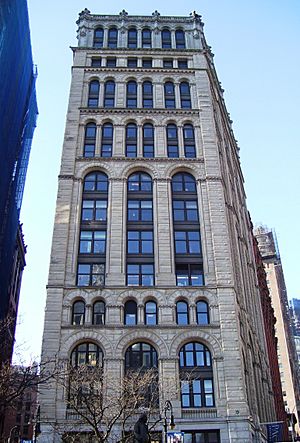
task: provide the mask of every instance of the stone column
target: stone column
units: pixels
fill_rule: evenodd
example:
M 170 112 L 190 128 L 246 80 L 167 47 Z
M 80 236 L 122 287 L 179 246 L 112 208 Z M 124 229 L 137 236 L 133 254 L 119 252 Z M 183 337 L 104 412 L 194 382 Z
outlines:
M 156 238 L 155 247 L 155 257 L 156 285 L 175 285 L 175 278 L 173 266 L 173 243 L 172 234 L 170 230 L 171 210 L 172 212 L 169 182 L 167 179 L 154 179 L 154 191 L 153 196 L 154 210 L 154 214 L 156 218 L 156 224 L 154 224 L 155 238 Z
M 126 211 L 124 210 L 125 188 L 126 182 L 122 179 L 114 178 L 110 180 L 110 195 L 108 219 L 107 242 L 106 271 L 106 286 L 119 286 L 125 284 L 125 275 L 124 271 L 125 259 L 124 235 L 126 227 L 126 220 L 124 219 Z

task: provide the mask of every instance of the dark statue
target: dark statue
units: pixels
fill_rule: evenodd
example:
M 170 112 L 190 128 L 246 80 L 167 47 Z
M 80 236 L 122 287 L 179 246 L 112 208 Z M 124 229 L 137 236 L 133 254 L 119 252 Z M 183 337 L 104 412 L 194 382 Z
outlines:
M 146 414 L 142 414 L 137 421 L 134 426 L 134 443 L 149 443 L 150 439 L 149 440 L 149 435 L 147 423 L 147 416 Z

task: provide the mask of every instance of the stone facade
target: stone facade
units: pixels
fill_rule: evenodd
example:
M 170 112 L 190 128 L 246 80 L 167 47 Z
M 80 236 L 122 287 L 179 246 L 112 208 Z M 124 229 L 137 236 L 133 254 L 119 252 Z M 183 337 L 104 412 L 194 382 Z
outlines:
M 151 16 L 129 16 L 125 11 L 115 16 L 93 15 L 85 9 L 78 19 L 78 48 L 73 48 L 74 60 L 60 175 L 51 256 L 43 344 L 43 360 L 55 356 L 67 362 L 75 346 L 88 341 L 97 344 L 104 352 L 104 363 L 119 379 L 124 370 L 124 356 L 129 346 L 137 342 L 147 343 L 154 347 L 158 355 L 162 405 L 165 400 L 172 400 L 177 430 L 203 432 L 214 431 L 222 443 L 235 442 L 266 441 L 265 428 L 261 423 L 276 419 L 252 242 L 251 225 L 246 206 L 238 149 L 213 63 L 213 55 L 206 43 L 200 16 L 194 13 L 187 17 L 162 17 L 156 12 Z M 132 173 L 146 173 L 151 177 L 153 189 L 154 286 L 126 285 L 127 245 L 127 182 Z M 78 286 L 77 281 L 83 190 L 84 180 L 88 174 L 95 171 L 105 173 L 109 182 L 106 230 L 105 281 L 97 286 Z M 172 180 L 176 173 L 190 174 L 196 184 L 204 279 L 205 284 L 178 286 L 176 271 L 172 201 Z M 182 408 L 179 388 L 168 398 L 167 384 L 171 380 L 179 387 L 179 352 L 185 344 L 194 342 L 206 346 L 212 357 L 214 400 L 212 407 Z M 57 385 L 41 395 L 41 442 L 59 441 L 60 437 L 53 431 L 53 423 L 66 423 L 67 412 L 63 393 Z M 101 157 L 101 131 L 105 123 L 112 123 L 114 132 L 111 157 Z M 143 126 L 146 122 L 153 124 L 155 157 L 143 158 Z M 137 124 L 136 157 L 126 157 L 125 138 L 126 128 L 129 123 Z M 176 124 L 178 133 L 178 157 L 168 157 L 166 131 L 167 124 Z M 185 158 L 183 130 L 186 125 L 193 125 L 196 156 Z M 87 125 L 96 124 L 95 148 L 92 156 L 83 156 Z M 137 325 L 124 324 L 124 305 L 129 299 L 137 303 Z M 95 325 L 92 320 L 92 306 L 97 299 L 105 302 L 105 324 Z M 158 310 L 158 322 L 154 325 L 145 324 L 145 302 L 155 300 Z M 85 322 L 80 325 L 72 325 L 73 303 L 79 300 L 85 302 Z M 153 82 L 153 103 L 151 108 L 143 108 L 142 91 L 144 81 Z M 188 325 L 176 322 L 176 304 L 180 299 L 188 304 Z M 116 82 L 114 107 L 105 107 L 105 84 L 108 80 Z M 132 108 L 127 105 L 126 86 L 130 80 L 137 83 L 137 105 Z M 167 81 L 174 84 L 175 108 L 165 107 L 164 86 Z M 208 324 L 199 324 L 196 309 L 199 300 L 208 304 L 209 316 Z M 181 83 L 189 83 L 191 107 L 181 107 Z M 99 86 L 95 107 L 88 106 L 91 81 L 97 81 Z M 137 47 L 127 49 L 128 30 L 133 27 L 137 30 Z M 117 47 L 108 47 L 110 27 L 118 28 Z M 152 32 L 151 47 L 143 47 L 142 31 L 145 27 Z M 162 32 L 165 28 L 170 31 L 171 48 L 162 48 Z M 184 31 L 186 48 L 176 48 L 177 30 Z M 103 28 L 103 39 L 99 47 L 95 48 L 95 29 Z M 127 67 L 128 57 L 137 59 L 137 67 Z M 152 67 L 143 67 L 143 57 L 152 58 Z M 107 67 L 107 60 L 112 57 L 116 59 L 116 67 Z M 95 57 L 101 57 L 101 66 L 92 66 Z M 166 67 L 165 59 L 171 59 L 173 67 Z

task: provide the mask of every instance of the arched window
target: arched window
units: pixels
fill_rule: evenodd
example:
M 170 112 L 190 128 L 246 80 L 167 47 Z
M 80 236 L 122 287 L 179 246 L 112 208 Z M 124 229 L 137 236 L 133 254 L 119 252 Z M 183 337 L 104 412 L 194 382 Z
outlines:
M 107 211 L 108 187 L 108 179 L 105 173 L 99 172 L 92 172 L 85 177 L 83 188 L 82 206 L 82 210 L 80 230 L 80 236 L 78 256 L 77 286 L 104 286 L 105 266 L 106 249 Z
M 152 206 L 152 180 L 150 176 L 143 172 L 138 172 L 131 175 L 128 179 L 128 205 L 127 228 L 127 285 L 136 286 L 154 286 L 154 264 L 153 231 Z
M 137 85 L 136 81 L 129 81 L 127 84 L 127 98 L 126 103 L 128 108 L 136 108 L 137 106 Z
M 195 139 L 193 126 L 190 124 L 185 124 L 183 128 L 184 147 L 185 157 L 188 158 L 195 158 L 196 156 Z
M 186 108 L 190 109 L 191 107 L 191 102 L 190 87 L 188 83 L 186 82 L 181 82 L 180 85 L 180 94 L 181 104 L 181 108 Z
M 201 286 L 204 284 L 203 273 L 203 259 L 202 255 L 197 200 L 196 182 L 193 176 L 187 173 L 179 173 L 173 176 L 172 183 L 173 222 L 175 249 L 175 262 L 176 282 L 177 286 Z
M 195 180 L 193 176 L 187 173 L 179 173 L 175 175 L 174 174 L 172 181 L 172 191 L 175 192 L 181 192 L 188 193 L 186 192 L 196 193 L 196 184 Z
M 151 82 L 149 81 L 145 81 L 142 86 L 143 100 L 143 108 L 153 108 L 153 87 Z
M 198 301 L 196 304 L 196 310 L 197 320 L 197 324 L 201 325 L 202 324 L 209 324 L 209 315 L 208 304 L 204 301 Z
M 96 80 L 94 80 L 89 83 L 88 106 L 89 108 L 93 108 L 98 107 L 99 93 L 99 88 L 100 90 L 99 82 Z
M 125 357 L 125 371 L 132 370 L 149 369 L 158 367 L 158 358 L 157 353 L 154 347 L 146 343 L 139 342 L 132 345 L 126 350 Z
M 144 28 L 142 31 L 142 47 L 145 48 L 151 48 L 151 30 L 147 28 Z
M 102 301 L 96 301 L 93 305 L 93 317 L 92 321 L 93 325 L 104 325 L 105 323 L 105 303 Z
M 128 192 L 147 192 L 145 193 L 151 192 L 152 194 L 152 181 L 151 177 L 147 174 L 142 172 L 138 172 L 131 175 L 128 180 Z
M 101 172 L 94 172 L 87 175 L 84 181 L 84 192 L 103 192 L 107 193 L 108 189 L 108 180 L 107 175 Z
M 130 157 L 132 158 L 137 157 L 137 127 L 135 123 L 129 123 L 126 127 L 126 141 L 125 139 L 126 150 L 125 155 L 126 153 L 126 157 Z
M 95 156 L 96 138 L 96 124 L 91 122 L 86 125 L 85 130 L 84 147 L 84 151 L 83 153 L 84 157 L 93 157 Z
M 181 382 L 181 402 L 183 408 L 214 407 L 213 376 L 211 356 L 210 352 L 206 346 L 200 343 L 195 342 L 191 342 L 184 345 L 181 349 L 179 355 L 180 376 Z
M 104 32 L 103 28 L 96 28 L 94 32 L 94 38 L 93 47 L 96 48 L 102 48 L 103 46 Z
M 104 157 L 111 157 L 112 155 L 113 141 L 113 125 L 110 123 L 105 123 L 102 128 L 102 133 L 101 152 L 101 156 Z
M 168 108 L 174 108 L 176 107 L 175 100 L 175 93 L 174 84 L 171 82 L 166 82 L 164 85 L 165 103 L 165 107 Z
M 178 301 L 176 304 L 176 323 L 179 325 L 188 325 L 189 323 L 188 303 L 184 301 Z
M 167 153 L 169 158 L 178 158 L 179 156 L 178 140 L 177 127 L 175 124 L 168 124 L 166 129 L 167 131 Z
M 108 47 L 111 48 L 117 48 L 118 38 L 118 32 L 117 28 L 110 28 L 108 31 Z
M 114 107 L 115 97 L 115 82 L 112 80 L 110 80 L 106 82 L 104 86 L 104 107 L 107 108 L 112 108 Z
M 129 384 L 134 384 L 133 391 L 138 391 L 138 406 L 151 409 L 151 407 L 158 408 L 159 401 L 158 376 L 158 358 L 156 350 L 150 344 L 138 342 L 133 344 L 126 350 L 125 357 L 125 373 L 129 378 Z
M 145 123 L 143 127 L 143 157 L 147 158 L 151 158 L 154 157 L 154 128 L 152 124 L 148 123 Z
M 185 49 L 186 45 L 185 44 L 185 34 L 183 30 L 176 30 L 175 34 L 176 48 L 179 49 Z
M 85 303 L 82 301 L 76 301 L 75 303 L 74 301 L 72 312 L 72 325 L 83 325 L 85 321 Z
M 137 323 L 137 305 L 135 301 L 131 300 L 130 300 L 126 302 L 124 306 L 124 324 L 127 325 L 136 325 Z
M 128 48 L 137 48 L 137 32 L 136 28 L 130 28 L 128 31 Z
M 82 343 L 76 346 L 72 352 L 71 357 L 71 363 L 73 367 L 77 367 L 82 365 L 95 366 L 102 366 L 103 362 L 103 353 L 99 346 L 90 342 Z
M 171 32 L 167 29 L 163 29 L 161 34 L 162 42 L 162 48 L 170 48 L 172 47 L 171 40 Z
M 157 323 L 157 306 L 156 302 L 152 301 L 149 301 L 145 303 L 145 308 L 144 312 L 145 322 L 146 325 L 156 325 Z

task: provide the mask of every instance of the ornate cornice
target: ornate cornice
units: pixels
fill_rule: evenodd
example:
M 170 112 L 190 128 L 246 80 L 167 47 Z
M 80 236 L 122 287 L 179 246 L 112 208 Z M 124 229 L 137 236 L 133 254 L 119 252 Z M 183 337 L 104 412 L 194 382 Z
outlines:
M 86 157 L 77 156 L 75 161 L 79 161 L 83 162 L 88 163 L 92 161 L 100 161 L 104 163 L 119 162 L 121 161 L 132 164 L 134 163 L 141 162 L 146 165 L 148 163 L 160 163 L 164 162 L 169 163 L 182 163 L 182 167 L 192 163 L 204 163 L 204 157 L 198 158 L 188 158 L 182 157 L 176 158 L 160 157 L 150 158 L 138 157 L 132 158 L 116 156 L 110 157 L 109 158 L 103 157 L 92 157 L 84 158 Z M 206 181 L 206 179 L 197 179 L 201 181 Z
M 114 74 L 115 72 L 122 73 L 127 72 L 131 74 L 134 73 L 140 74 L 153 73 L 157 74 L 160 73 L 171 75 L 173 76 L 177 74 L 190 74 L 195 75 L 195 69 L 185 69 L 173 68 L 173 70 L 160 67 L 153 68 L 149 68 L 137 67 L 138 68 L 121 67 L 121 66 L 113 68 L 107 67 L 98 67 L 76 66 L 72 66 L 75 68 L 83 68 L 87 72 L 105 72 L 105 73 L 109 72 Z M 155 80 L 152 82 L 155 84 L 161 84 L 161 81 Z M 191 86 L 196 84 L 191 82 Z
M 102 113 L 109 114 L 118 114 L 135 115 L 139 114 L 146 115 L 160 114 L 167 115 L 175 115 L 173 114 L 180 115 L 198 115 L 201 109 L 186 109 L 188 110 L 180 109 L 176 109 L 154 108 L 149 109 L 135 108 L 130 109 L 126 108 L 93 108 L 79 107 L 80 114 L 89 114 L 87 115 L 94 114 Z
M 132 48 L 134 49 L 124 47 L 114 48 L 114 49 L 106 47 L 99 48 L 95 48 L 90 46 L 86 46 L 76 47 L 72 46 L 70 47 L 73 52 L 78 51 L 90 51 L 95 53 L 99 55 L 99 52 L 107 52 L 111 55 L 116 55 L 122 52 L 132 55 L 136 52 L 141 52 L 142 54 L 161 53 L 168 56 L 173 55 L 184 56 L 188 56 L 189 53 L 197 53 L 197 54 L 201 53 L 205 54 L 206 51 L 201 49 L 189 48 L 180 49 L 176 48 L 167 48 L 169 49 L 161 48 Z

